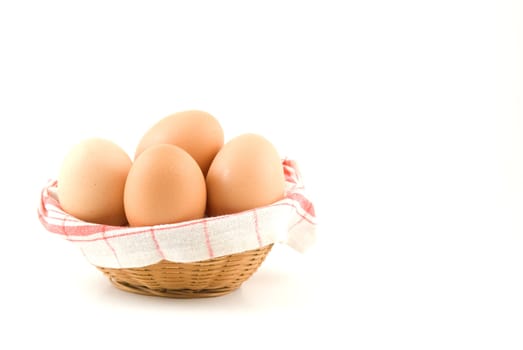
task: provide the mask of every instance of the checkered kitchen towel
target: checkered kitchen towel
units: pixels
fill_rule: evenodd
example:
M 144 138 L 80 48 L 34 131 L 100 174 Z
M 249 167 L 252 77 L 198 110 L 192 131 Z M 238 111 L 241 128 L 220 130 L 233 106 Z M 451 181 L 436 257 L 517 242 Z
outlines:
M 315 241 L 315 233 L 316 219 L 313 205 L 305 196 L 302 180 L 295 162 L 286 158 L 282 163 L 284 169 L 286 184 L 285 198 L 271 205 L 254 209 L 231 215 L 212 217 L 172 224 L 143 227 L 119 227 L 88 223 L 80 220 L 64 212 L 61 208 L 56 196 L 57 182 L 52 180 L 42 191 L 40 205 L 38 211 L 40 221 L 47 230 L 61 236 L 77 245 L 91 264 L 102 267 L 119 268 L 141 267 L 156 263 L 164 259 L 175 262 L 194 262 L 259 248 L 272 243 L 285 243 L 299 251 L 303 251 Z

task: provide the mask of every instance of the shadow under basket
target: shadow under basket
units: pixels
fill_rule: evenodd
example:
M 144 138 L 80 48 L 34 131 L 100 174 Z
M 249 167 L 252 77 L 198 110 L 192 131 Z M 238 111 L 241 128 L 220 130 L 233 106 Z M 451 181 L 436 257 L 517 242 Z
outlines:
M 221 296 L 229 293 L 239 288 L 241 284 L 251 276 L 263 262 L 272 247 L 272 243 L 262 248 L 202 261 L 187 263 L 177 263 L 164 260 L 146 267 L 134 268 L 113 268 L 97 267 L 109 278 L 113 285 L 122 290 L 145 295 L 179 298 L 197 298 Z

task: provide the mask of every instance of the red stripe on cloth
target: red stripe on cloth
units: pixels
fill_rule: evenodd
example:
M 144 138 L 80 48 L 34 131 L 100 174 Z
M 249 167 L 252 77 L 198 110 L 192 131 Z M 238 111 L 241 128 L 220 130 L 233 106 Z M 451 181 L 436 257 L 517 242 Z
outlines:
M 311 216 L 316 217 L 315 212 L 313 204 L 306 198 L 301 194 L 299 193 L 293 192 L 295 193 L 289 193 L 286 197 L 289 198 L 298 202 L 300 206 L 305 211 Z
M 69 238 L 72 236 L 78 236 L 83 237 L 102 232 L 101 231 L 101 226 L 108 227 L 103 225 L 83 225 L 79 226 L 65 225 L 66 222 L 72 222 L 71 220 L 67 220 L 64 218 L 60 219 L 64 224 L 60 225 L 56 225 L 48 223 L 49 222 L 43 221 L 42 223 L 47 230 L 54 233 L 61 234 Z M 67 232 L 65 232 L 65 227 L 67 227 Z
M 257 238 L 257 242 L 258 240 L 259 247 L 262 247 L 262 242 L 260 234 L 259 229 L 258 217 L 256 209 L 254 209 L 253 211 L 254 221 L 255 231 Z
M 290 160 L 285 160 L 283 163 L 283 169 L 284 173 L 285 181 L 295 184 L 296 184 L 297 180 L 295 169 L 296 170 L 294 166 L 293 167 L 293 162 L 289 161 Z
M 213 250 L 211 244 L 210 245 L 210 240 L 207 223 L 207 220 L 202 220 L 204 232 L 205 238 L 205 242 L 207 247 L 208 253 L 210 258 L 213 258 L 214 256 Z
M 301 214 L 298 210 L 298 208 L 294 205 L 286 203 L 282 203 L 281 205 L 285 205 L 293 207 L 295 210 L 296 214 L 300 216 L 304 220 L 308 222 L 312 225 L 316 225 L 317 224 L 308 217 L 309 216 L 310 216 L 308 213 L 305 215 Z M 312 216 L 313 217 L 315 218 L 315 216 Z
M 295 184 L 295 181 L 293 177 L 288 168 L 284 167 L 284 173 L 285 181 L 290 183 Z
M 128 232 L 120 234 L 110 235 L 112 236 L 107 237 L 107 239 L 120 238 L 128 236 L 143 234 L 151 229 L 147 228 L 147 230 L 143 230 L 134 232 Z M 104 238 L 97 238 L 77 239 L 72 237 L 74 236 L 68 236 L 68 240 L 72 242 L 92 242 L 100 240 Z M 99 231 L 98 229 L 97 234 Z M 84 236 L 79 236 L 82 237 Z
M 165 256 L 157 240 L 155 235 L 154 230 L 152 227 L 150 231 L 151 232 L 151 236 L 154 243 L 155 247 L 159 254 L 160 254 L 161 258 L 165 260 Z
M 113 254 L 116 260 L 118 265 L 121 266 L 121 264 L 115 250 L 111 244 L 109 242 L 105 235 L 106 227 L 105 225 L 101 225 L 102 227 L 102 237 L 105 242 Z
M 39 206 L 38 210 L 39 214 L 45 212 L 45 205 L 44 201 L 47 196 L 47 188 L 44 188 L 41 192 L 39 204 Z

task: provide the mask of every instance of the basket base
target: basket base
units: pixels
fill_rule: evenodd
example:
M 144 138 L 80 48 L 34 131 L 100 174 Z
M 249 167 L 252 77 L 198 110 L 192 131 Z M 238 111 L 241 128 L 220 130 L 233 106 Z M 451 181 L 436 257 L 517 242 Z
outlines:
M 137 286 L 124 282 L 117 281 L 110 278 L 110 282 L 117 288 L 123 291 L 144 295 L 183 299 L 204 298 L 216 297 L 228 294 L 240 288 L 240 285 L 230 288 L 208 289 L 199 290 L 185 289 L 152 289 L 142 286 Z
M 158 263 L 149 266 L 138 268 L 110 268 L 98 267 L 109 279 L 114 286 L 123 291 L 144 295 L 177 298 L 203 298 L 220 296 L 230 293 L 235 290 L 256 271 L 272 248 L 272 244 L 260 248 L 244 252 L 197 262 L 187 263 L 177 263 L 164 260 Z

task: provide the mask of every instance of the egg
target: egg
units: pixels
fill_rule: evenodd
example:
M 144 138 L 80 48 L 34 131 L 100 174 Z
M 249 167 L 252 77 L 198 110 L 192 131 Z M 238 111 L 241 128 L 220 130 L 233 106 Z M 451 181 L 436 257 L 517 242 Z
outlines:
M 206 192 L 205 179 L 196 161 L 185 151 L 181 148 L 173 145 L 162 144 L 149 147 L 140 154 L 133 164 L 129 172 L 125 186 L 124 197 L 125 212 L 130 226 L 146 226 L 175 223 L 204 217 L 206 202 Z
M 151 146 L 159 144 L 172 144 L 180 147 L 190 154 L 196 161 L 205 176 L 213 159 L 219 150 L 223 146 L 224 138 L 223 130 L 217 119 L 207 112 L 196 110 L 191 110 L 175 113 L 164 118 L 151 127 L 143 136 L 138 145 L 135 154 L 135 159 L 146 149 Z
M 267 139 L 255 134 L 243 134 L 229 141 L 218 153 L 212 163 L 206 176 L 207 194 L 207 215 L 214 216 L 234 213 L 271 204 L 283 198 L 284 194 L 284 174 L 280 158 L 276 149 Z
M 126 179 L 132 163 L 130 158 L 122 148 L 112 142 L 104 139 L 92 138 L 80 142 L 71 149 L 63 161 L 57 181 L 57 193 L 60 204 L 64 211 L 81 220 L 94 223 L 118 226 L 127 225 L 123 202 L 123 196 Z

